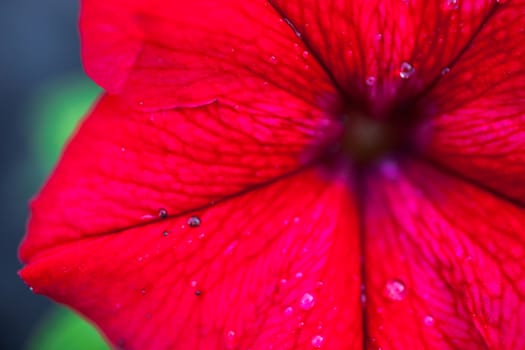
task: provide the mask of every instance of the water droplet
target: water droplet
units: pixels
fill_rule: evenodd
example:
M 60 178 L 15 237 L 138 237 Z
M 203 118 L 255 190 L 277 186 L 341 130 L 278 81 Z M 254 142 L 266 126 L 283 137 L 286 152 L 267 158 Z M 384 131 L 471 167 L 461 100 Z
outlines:
M 402 79 L 407 79 L 411 77 L 414 73 L 415 72 L 415 68 L 409 63 L 407 62 L 403 62 L 401 65 L 399 74 Z
M 458 1 L 459 0 L 445 0 L 445 7 L 448 9 L 455 10 L 459 8 Z
M 302 55 L 304 59 L 308 58 L 310 54 L 306 49 L 305 51 L 303 51 Z
M 385 293 L 388 298 L 393 301 L 399 301 L 403 300 L 406 296 L 407 292 L 405 284 L 402 281 L 395 279 L 388 282 L 385 289 Z
M 284 311 L 285 315 L 289 316 L 290 315 L 293 313 L 293 308 L 291 306 L 287 306 L 289 307 L 286 307 Z
M 450 72 L 450 68 L 446 67 L 441 70 L 441 75 L 443 76 L 449 73 Z
M 315 348 L 321 348 L 324 342 L 324 337 L 320 335 L 316 335 L 312 337 L 311 341 L 311 345 Z
M 196 280 L 192 280 L 190 283 L 191 288 L 192 287 L 196 287 L 197 285 L 197 281 Z
M 198 237 L 198 238 L 202 240 L 203 239 L 206 237 L 205 233 L 203 232 L 199 234 Z
M 201 296 L 202 295 L 202 291 L 200 290 L 195 290 L 194 294 L 196 295 L 194 296 Z
M 360 296 L 360 301 L 362 305 L 365 305 L 366 303 L 366 293 L 363 291 L 361 291 Z
M 237 341 L 237 337 L 236 332 L 232 330 L 228 330 L 226 333 L 226 343 L 227 347 L 232 348 L 236 346 Z
M 231 254 L 236 248 L 238 244 L 238 241 L 235 241 L 228 245 L 224 252 L 225 255 Z
M 299 279 L 303 277 L 303 273 L 302 272 L 298 272 L 295 274 L 295 278 Z
M 372 86 L 375 85 L 376 81 L 376 77 L 372 76 L 371 76 L 366 79 L 366 83 L 368 86 Z
M 189 227 L 194 227 L 192 228 L 199 227 L 201 224 L 201 219 L 197 216 L 192 216 L 188 219 L 187 223 Z
M 165 231 L 162 232 L 162 235 L 166 237 L 167 236 L 169 235 L 169 232 L 165 230 Z
M 433 326 L 435 321 L 433 317 L 429 315 L 428 315 L 424 317 L 423 322 L 425 326 Z
M 163 219 L 167 217 L 168 215 L 168 213 L 166 209 L 162 208 L 158 210 L 158 216 Z
M 271 57 L 270 55 L 270 62 L 274 64 L 278 63 L 277 62 L 277 60 L 276 56 L 272 55 Z
M 301 298 L 300 303 L 301 308 L 305 310 L 309 310 L 312 309 L 315 304 L 315 299 L 313 295 L 309 293 L 305 293 Z
M 294 32 L 296 36 L 300 38 L 301 37 L 301 33 L 299 32 L 295 26 L 288 18 L 284 18 L 284 22 L 286 22 L 288 26 L 290 26 Z
M 145 295 L 147 292 L 148 291 L 144 288 L 143 287 L 140 291 L 141 295 Z

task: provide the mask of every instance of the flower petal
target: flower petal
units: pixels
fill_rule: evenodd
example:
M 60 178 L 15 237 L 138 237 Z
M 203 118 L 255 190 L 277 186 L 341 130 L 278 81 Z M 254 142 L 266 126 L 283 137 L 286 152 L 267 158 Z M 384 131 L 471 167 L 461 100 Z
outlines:
M 431 166 L 413 161 L 397 167 L 389 164 L 370 177 L 367 188 L 369 194 L 366 201 L 366 261 L 380 260 L 379 264 L 366 264 L 367 315 L 369 336 L 382 349 L 513 349 L 524 348 L 523 325 L 525 314 L 525 210 L 461 180 L 444 175 Z
M 380 0 L 366 1 L 340 0 L 270 0 L 275 7 L 293 26 L 302 36 L 305 42 L 312 52 L 332 74 L 333 78 L 347 94 L 355 99 L 354 103 L 363 103 L 361 99 L 368 99 L 368 107 L 384 118 L 389 116 L 380 114 L 389 110 L 391 103 L 402 101 L 417 95 L 439 78 L 442 70 L 456 60 L 468 45 L 471 39 L 492 15 L 497 4 L 495 0 L 425 1 Z
M 334 93 L 327 76 L 313 58 L 304 55 L 305 48 L 299 38 L 266 2 L 261 0 L 251 1 L 226 0 L 216 3 L 205 0 L 185 1 L 143 0 L 116 0 L 110 1 L 84 0 L 81 15 L 82 53 L 86 71 L 94 80 L 111 93 L 122 94 L 135 103 L 135 107 L 143 109 L 190 106 L 220 99 L 234 102 L 247 101 L 254 97 L 254 93 L 271 86 L 281 94 L 279 99 L 300 98 L 312 104 L 322 103 L 325 95 Z M 271 96 L 266 96 L 266 103 L 272 103 Z
M 338 179 L 326 179 L 315 169 L 310 169 L 265 187 L 230 199 L 205 209 L 113 234 L 85 238 L 68 243 L 36 258 L 21 271 L 22 278 L 38 293 L 46 294 L 59 302 L 71 305 L 96 323 L 114 344 L 119 344 L 128 349 L 263 349 L 303 349 L 321 347 L 328 349 L 350 349 L 361 347 L 362 340 L 360 292 L 359 239 L 354 203 L 345 173 Z
M 320 139 L 331 124 L 321 113 L 291 101 L 285 106 L 286 114 L 242 105 L 233 107 L 218 102 L 196 108 L 154 112 L 136 112 L 115 96 L 105 96 L 84 123 L 68 147 L 52 177 L 33 203 L 28 238 L 22 243 L 21 254 L 23 261 L 46 247 L 86 235 L 94 235 L 119 230 L 142 223 L 158 220 L 211 204 L 225 197 L 264 183 L 295 170 L 306 164 L 313 155 L 307 149 Z
M 484 27 L 473 41 L 470 48 L 436 87 L 427 98 L 435 105 L 437 118 L 432 119 L 428 127 L 432 139 L 428 146 L 428 152 L 434 160 L 475 181 L 505 196 L 525 204 L 525 47 L 522 43 L 525 39 L 525 1 L 507 1 Z

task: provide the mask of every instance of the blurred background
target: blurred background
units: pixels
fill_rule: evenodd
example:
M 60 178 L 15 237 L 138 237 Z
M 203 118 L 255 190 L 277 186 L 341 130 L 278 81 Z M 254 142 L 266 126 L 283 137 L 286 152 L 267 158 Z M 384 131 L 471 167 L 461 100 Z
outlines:
M 28 201 L 37 192 L 58 159 L 62 146 L 99 92 L 98 88 L 84 76 L 81 66 L 77 28 L 78 4 L 76 0 L 0 0 L 0 110 L 1 122 L 0 151 L 2 168 L 1 173 L 1 220 L 0 269 L 1 275 L 0 324 L 3 335 L 0 339 L 0 349 L 58 350 L 103 349 L 108 348 L 94 329 L 71 312 L 52 303 L 44 297 L 33 295 L 16 274 L 21 265 L 17 257 L 17 248 L 24 234 L 28 211 Z

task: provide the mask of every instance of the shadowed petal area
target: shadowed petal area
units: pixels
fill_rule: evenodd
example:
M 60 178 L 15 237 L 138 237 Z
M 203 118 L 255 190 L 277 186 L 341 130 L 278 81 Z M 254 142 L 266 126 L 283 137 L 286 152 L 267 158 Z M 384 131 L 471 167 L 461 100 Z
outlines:
M 427 151 L 433 159 L 468 178 L 494 190 L 499 193 L 525 204 L 525 45 L 525 1 L 506 1 L 501 10 L 484 26 L 472 43 L 471 47 L 436 87 L 428 97 L 436 106 L 436 117 L 429 123 L 432 139 Z
M 34 254 L 47 247 L 86 235 L 95 235 L 157 220 L 211 204 L 225 197 L 261 184 L 298 169 L 308 161 L 307 148 L 326 136 L 322 131 L 333 126 L 322 114 L 292 101 L 283 102 L 286 112 L 275 109 L 271 112 L 250 106 L 229 106 L 217 102 L 196 108 L 153 112 L 141 112 L 131 109 L 119 97 L 105 95 L 93 110 L 67 148 L 59 165 L 42 191 L 32 203 L 32 216 L 29 224 L 28 235 L 21 248 L 21 258 L 26 261 Z
M 414 161 L 398 166 L 389 164 L 376 172 L 368 179 L 366 205 L 366 262 L 367 311 L 369 343 L 385 349 L 519 349 L 525 347 L 525 339 L 522 334 L 525 315 L 525 210 L 514 205 L 459 179 L 444 175 L 431 166 Z
M 122 94 L 135 103 L 135 108 L 150 109 L 201 104 L 217 99 L 236 102 L 248 101 L 259 91 L 269 85 L 280 91 L 281 98 L 301 99 L 315 105 L 334 92 L 327 76 L 313 58 L 306 55 L 303 43 L 267 2 L 262 0 L 249 1 L 227 0 L 215 3 L 207 0 L 183 1 L 165 0 L 116 0 L 110 1 L 84 0 L 82 4 L 81 20 L 82 54 L 87 73 L 99 84 L 111 93 Z
M 378 113 L 380 117 L 387 118 L 388 114 L 383 114 L 394 101 L 403 101 L 419 93 L 440 76 L 440 72 L 458 57 L 481 26 L 494 15 L 496 4 L 496 0 L 424 1 L 380 0 L 368 1 L 338 0 L 295 0 L 291 1 L 279 0 L 270 0 L 276 8 L 301 34 L 306 44 L 327 68 L 342 89 L 360 103 L 359 96 L 368 100 L 369 108 Z
M 34 290 L 75 308 L 97 323 L 112 342 L 128 349 L 266 349 L 304 349 L 321 347 L 325 349 L 357 349 L 362 343 L 360 291 L 359 242 L 354 203 L 347 172 L 336 179 L 326 180 L 314 168 L 199 211 L 111 234 L 80 239 L 49 250 L 47 254 L 38 256 L 22 270 L 21 276 Z M 45 234 L 53 235 L 55 227 L 41 227 Z

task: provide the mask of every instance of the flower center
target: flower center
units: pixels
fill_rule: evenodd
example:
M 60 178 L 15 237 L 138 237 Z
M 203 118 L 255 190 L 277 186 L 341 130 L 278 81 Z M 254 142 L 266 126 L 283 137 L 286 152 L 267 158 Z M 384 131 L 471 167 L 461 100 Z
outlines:
M 344 129 L 344 133 L 342 143 L 342 151 L 350 157 L 353 163 L 360 166 L 366 166 L 380 161 L 386 158 L 399 155 L 399 154 L 409 150 L 413 146 L 412 141 L 412 128 L 401 122 L 395 118 L 382 120 L 373 118 L 360 111 L 348 111 L 343 115 Z

